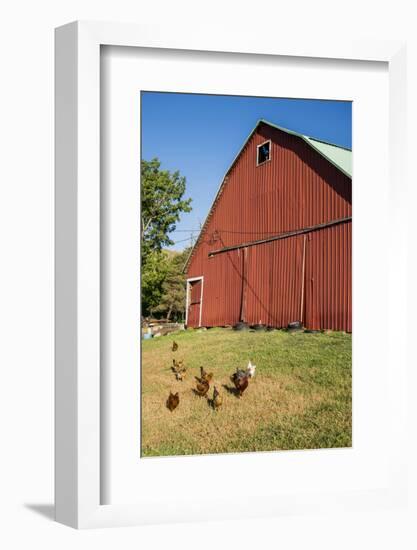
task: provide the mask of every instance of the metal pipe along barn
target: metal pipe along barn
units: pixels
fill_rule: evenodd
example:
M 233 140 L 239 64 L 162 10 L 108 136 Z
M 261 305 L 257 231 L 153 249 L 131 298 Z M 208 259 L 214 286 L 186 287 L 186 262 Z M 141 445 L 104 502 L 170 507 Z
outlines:
M 184 268 L 187 275 L 186 323 L 188 327 L 209 327 L 234 325 L 241 321 L 251 325 L 260 324 L 280 329 L 297 320 L 308 329 L 352 330 L 352 279 L 351 270 L 352 234 L 352 150 L 306 136 L 261 120 L 256 125 L 224 177 L 200 234 Z

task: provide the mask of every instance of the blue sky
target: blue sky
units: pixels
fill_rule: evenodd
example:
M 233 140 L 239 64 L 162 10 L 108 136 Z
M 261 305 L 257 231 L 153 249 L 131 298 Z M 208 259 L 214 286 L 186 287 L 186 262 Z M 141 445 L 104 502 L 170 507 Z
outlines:
M 350 148 L 352 137 L 352 127 L 351 123 L 352 107 L 351 102 L 312 100 L 203 95 L 150 92 L 142 92 L 142 158 L 148 160 L 158 156 L 162 168 L 172 171 L 179 170 L 187 179 L 187 197 L 192 197 L 193 212 L 183 215 L 171 237 L 176 243 L 171 249 L 181 250 L 197 237 L 199 226 L 203 224 L 222 179 L 233 160 L 257 122 L 261 118 L 294 131 Z

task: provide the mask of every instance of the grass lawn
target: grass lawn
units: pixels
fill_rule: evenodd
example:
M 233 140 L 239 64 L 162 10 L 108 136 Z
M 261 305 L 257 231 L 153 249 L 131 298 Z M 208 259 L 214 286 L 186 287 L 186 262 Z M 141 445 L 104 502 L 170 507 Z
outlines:
M 351 367 L 351 335 L 335 332 L 310 334 L 301 332 L 274 331 L 270 332 L 236 332 L 229 329 L 215 329 L 201 331 L 186 331 L 142 342 L 142 456 L 180 455 L 191 454 L 343 447 L 350 447 L 352 439 L 351 408 L 352 372 Z M 223 406 L 217 411 L 212 409 L 207 399 L 193 393 L 200 365 L 214 374 L 214 383 L 223 397 Z M 230 376 L 237 367 L 245 368 L 249 359 L 257 365 L 256 374 L 240 400 L 224 386 L 231 388 Z M 183 359 L 188 370 L 186 379 L 182 382 L 175 379 L 171 367 L 174 356 L 178 360 Z M 180 394 L 180 404 L 171 413 L 165 406 L 170 390 Z M 174 354 L 170 348 L 174 339 L 180 347 Z M 212 397 L 213 383 L 208 394 Z

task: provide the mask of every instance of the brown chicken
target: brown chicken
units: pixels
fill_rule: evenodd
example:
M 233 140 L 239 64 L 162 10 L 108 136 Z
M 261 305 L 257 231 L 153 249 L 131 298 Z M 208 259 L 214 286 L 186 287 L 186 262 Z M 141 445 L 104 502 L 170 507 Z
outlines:
M 199 383 L 198 381 L 196 387 L 196 391 L 200 396 L 205 397 L 210 387 L 209 382 L 206 381 L 206 380 L 201 380 Z
M 167 400 L 167 404 L 166 402 L 167 407 L 171 412 L 178 406 L 179 402 L 179 396 L 178 392 L 174 394 L 171 391 L 170 394 Z
M 184 361 L 183 360 L 177 361 L 173 358 L 173 365 L 171 368 L 175 375 L 177 380 L 181 381 L 185 378 L 187 369 L 184 365 Z
M 173 352 L 177 351 L 178 347 L 178 345 L 174 340 L 172 346 L 172 350 Z
M 202 366 L 201 368 L 200 366 L 200 371 L 201 375 L 199 379 L 197 376 L 196 378 L 200 383 L 204 381 L 208 382 L 209 383 L 212 381 L 213 377 L 213 373 L 207 373 Z
M 178 371 L 183 369 L 184 365 L 184 361 L 182 360 L 178 361 L 175 359 L 173 359 L 173 370 Z
M 234 384 L 240 398 L 243 394 L 243 392 L 247 389 L 249 382 L 249 376 L 238 371 L 232 375 L 231 380 Z
M 216 387 L 214 385 L 213 398 L 212 400 L 213 408 L 217 410 L 222 404 L 222 398 Z

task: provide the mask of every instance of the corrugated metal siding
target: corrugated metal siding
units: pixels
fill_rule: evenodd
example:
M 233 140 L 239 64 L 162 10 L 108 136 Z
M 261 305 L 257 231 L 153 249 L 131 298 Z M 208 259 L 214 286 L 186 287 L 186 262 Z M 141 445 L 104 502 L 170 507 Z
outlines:
M 301 303 L 303 240 L 301 236 L 247 248 L 246 265 L 242 249 L 208 258 L 208 252 L 227 246 L 232 246 L 289 231 L 300 229 L 351 215 L 351 180 L 299 138 L 269 127 L 261 125 L 249 141 L 227 176 L 227 181 L 210 216 L 189 264 L 187 277 L 205 275 L 202 325 L 209 326 L 233 324 L 239 320 L 241 312 L 242 292 L 246 299 L 244 315 L 250 324 L 261 322 L 273 326 L 283 326 L 293 320 L 299 320 L 299 309 Z M 271 161 L 256 167 L 256 147 L 267 139 L 272 141 Z M 330 252 L 324 255 L 330 263 L 332 277 L 339 273 L 332 259 L 343 255 Z M 329 316 L 320 305 L 320 323 L 328 323 Z M 328 326 L 320 328 L 343 328 L 352 325 L 350 321 L 333 327 Z M 351 279 L 350 262 L 348 271 L 338 275 Z M 343 245 L 342 241 L 331 241 L 331 246 Z M 335 284 L 331 286 L 337 294 L 340 285 Z M 324 280 L 322 276 L 321 294 L 324 294 Z M 306 324 L 315 316 L 310 312 Z M 247 289 L 241 282 L 247 278 Z
M 313 329 L 327 329 L 352 331 L 352 282 L 351 278 L 352 258 L 352 222 L 311 233 L 306 252 L 306 327 Z

